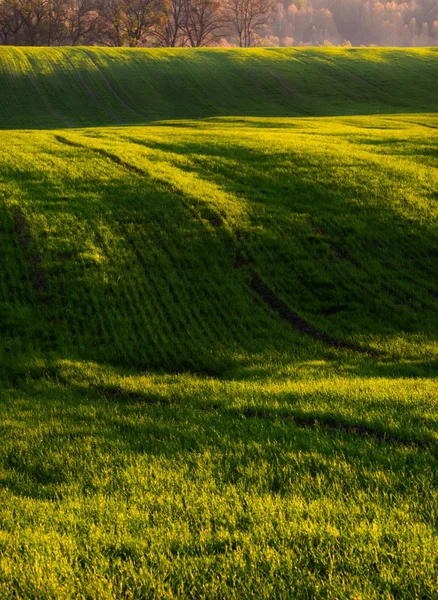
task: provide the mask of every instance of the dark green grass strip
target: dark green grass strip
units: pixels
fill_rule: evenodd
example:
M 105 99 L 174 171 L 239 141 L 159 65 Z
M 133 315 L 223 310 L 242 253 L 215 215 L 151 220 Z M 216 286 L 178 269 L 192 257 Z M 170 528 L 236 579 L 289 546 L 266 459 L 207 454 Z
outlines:
M 73 63 L 69 57 L 67 57 L 67 60 L 76 75 L 78 80 L 92 101 L 96 106 L 100 110 L 112 120 L 119 124 L 123 123 L 122 122 L 119 117 L 105 107 L 99 99 L 94 93 L 85 80 L 81 72 Z
M 59 135 L 55 135 L 55 139 L 59 142 L 69 146 L 85 150 L 91 151 L 104 157 L 109 159 L 118 165 L 124 167 L 124 168 L 141 176 L 147 176 L 147 173 L 141 169 L 130 163 L 122 160 L 121 158 L 105 150 L 106 149 L 92 147 L 67 139 Z
M 47 293 L 48 289 L 48 284 L 42 266 L 42 260 L 37 250 L 33 239 L 30 230 L 26 217 L 19 206 L 15 211 L 15 226 L 18 240 L 28 266 L 30 277 L 38 301 L 42 301 L 43 295 Z
M 93 51 L 89 52 L 83 49 L 84 52 L 94 65 L 101 75 L 107 87 L 110 91 L 116 98 L 127 110 L 138 118 L 139 117 L 143 117 L 127 103 L 113 85 L 106 75 L 104 71 L 98 62 L 97 57 Z

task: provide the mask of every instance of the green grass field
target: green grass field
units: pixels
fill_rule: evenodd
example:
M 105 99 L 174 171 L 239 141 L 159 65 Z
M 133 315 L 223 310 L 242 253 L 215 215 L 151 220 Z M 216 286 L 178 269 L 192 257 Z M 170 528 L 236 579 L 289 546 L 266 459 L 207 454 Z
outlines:
M 162 50 L 0 48 L 0 578 L 0 599 L 226 599 L 230 598 L 438 599 L 438 266 L 438 50 L 355 49 Z

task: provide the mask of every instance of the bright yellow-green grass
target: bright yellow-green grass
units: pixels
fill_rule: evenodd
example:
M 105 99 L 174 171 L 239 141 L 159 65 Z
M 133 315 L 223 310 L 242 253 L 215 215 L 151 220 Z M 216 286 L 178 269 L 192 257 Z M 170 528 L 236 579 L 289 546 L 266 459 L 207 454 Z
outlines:
M 438 346 L 437 223 L 438 175 L 437 52 L 432 50 L 357 50 L 151 51 L 1 48 L 0 65 L 0 209 L 0 599 L 89 599 L 404 598 L 438 598 L 438 387 L 436 382 Z

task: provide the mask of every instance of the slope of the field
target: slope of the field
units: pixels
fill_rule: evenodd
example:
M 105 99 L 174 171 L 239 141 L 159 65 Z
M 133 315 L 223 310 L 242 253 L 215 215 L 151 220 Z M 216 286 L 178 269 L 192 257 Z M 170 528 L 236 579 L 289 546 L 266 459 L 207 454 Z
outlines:
M 437 215 L 438 166 L 437 53 L 432 50 L 346 50 L 162 51 L 35 49 L 1 49 L 0 126 L 23 131 L 0 131 L 0 598 L 11 599 L 267 599 L 437 598 L 438 408 L 436 361 L 438 352 Z M 288 117 L 311 113 L 343 116 Z M 173 120 L 143 124 L 157 117 Z
M 434 111 L 438 104 L 438 49 L 277 49 L 251 49 L 243 53 L 236 50 L 176 49 L 14 48 L 0 47 L 0 128 L 53 128 L 78 126 L 134 124 L 161 119 L 197 118 L 215 116 L 289 116 L 328 115 Z

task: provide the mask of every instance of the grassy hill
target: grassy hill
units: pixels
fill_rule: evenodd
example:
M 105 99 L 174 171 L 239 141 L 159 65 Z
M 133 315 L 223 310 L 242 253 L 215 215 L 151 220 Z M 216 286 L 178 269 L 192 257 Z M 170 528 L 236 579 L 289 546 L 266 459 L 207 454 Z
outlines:
M 434 598 L 437 590 L 438 420 L 437 355 L 438 351 L 437 204 L 438 53 L 434 50 L 330 49 L 208 50 L 0 49 L 0 167 L 0 598 L 218 598 Z
M 1 47 L 0 52 L 0 128 L 47 128 L 129 124 L 165 119 L 198 118 L 217 116 L 269 116 L 274 117 L 435 111 L 437 105 L 438 53 L 436 49 L 337 49 L 252 49 L 242 52 L 237 49 L 177 49 L 15 48 Z

